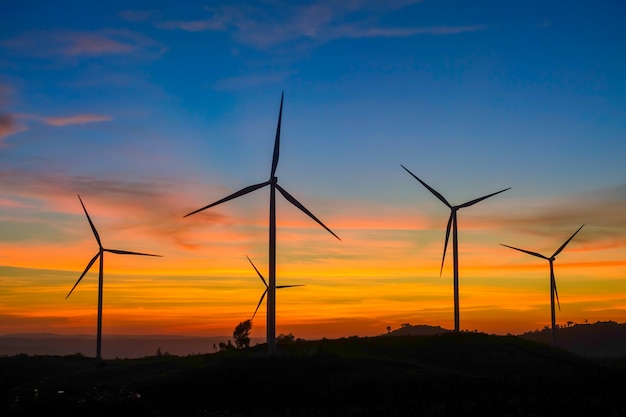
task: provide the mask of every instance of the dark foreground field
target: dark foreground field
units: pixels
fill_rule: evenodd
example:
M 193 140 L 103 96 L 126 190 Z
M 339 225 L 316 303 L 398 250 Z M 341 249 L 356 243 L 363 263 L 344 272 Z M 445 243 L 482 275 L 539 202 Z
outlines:
M 520 338 L 468 333 L 436 335 L 359 338 L 298 342 L 279 346 L 279 354 L 267 358 L 264 345 L 243 351 L 184 357 L 163 356 L 140 359 L 96 361 L 85 357 L 19 356 L 0 358 L 1 416 L 41 415 L 82 416 L 435 416 L 626 416 L 626 368 L 624 360 L 592 360 Z

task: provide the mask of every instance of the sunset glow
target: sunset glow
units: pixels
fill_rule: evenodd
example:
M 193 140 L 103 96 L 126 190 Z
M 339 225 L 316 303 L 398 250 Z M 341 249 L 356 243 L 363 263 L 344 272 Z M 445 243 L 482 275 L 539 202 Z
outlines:
M 277 284 L 306 286 L 277 291 L 277 332 L 308 338 L 379 335 L 406 322 L 453 328 L 452 249 L 450 241 L 441 277 L 440 270 L 449 209 L 399 166 L 403 164 L 455 205 L 511 186 L 511 190 L 459 211 L 460 328 L 507 335 L 542 328 L 550 324 L 549 262 L 500 246 L 504 244 L 550 256 L 581 225 L 586 224 L 554 262 L 561 310 L 556 323 L 608 320 L 626 322 L 626 81 L 625 30 L 612 6 L 575 3 L 567 16 L 533 1 L 483 8 L 460 2 L 396 1 L 385 3 L 358 1 L 341 6 L 331 2 L 281 6 L 262 2 L 233 7 L 226 2 L 207 6 L 169 3 L 156 10 L 151 2 L 84 4 L 67 0 L 62 6 L 5 4 L 0 23 L 0 309 L 0 334 L 21 333 L 95 334 L 98 267 L 97 262 L 68 299 L 64 298 L 99 248 L 76 195 L 80 195 L 106 248 L 158 254 L 163 258 L 104 254 L 104 334 L 230 335 L 238 323 L 251 317 L 264 288 L 245 256 L 267 275 L 269 190 L 265 188 L 186 218 L 182 216 L 246 186 L 268 180 L 281 91 L 285 92 L 280 162 L 276 173 L 282 185 L 341 238 L 340 242 L 281 197 L 277 196 Z M 252 337 L 265 337 L 265 303 L 255 317 Z M 577 31 L 581 20 L 586 20 L 587 35 Z

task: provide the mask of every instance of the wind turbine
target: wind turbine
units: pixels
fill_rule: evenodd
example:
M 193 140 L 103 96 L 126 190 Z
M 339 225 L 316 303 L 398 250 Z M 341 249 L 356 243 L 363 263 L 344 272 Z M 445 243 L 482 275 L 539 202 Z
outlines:
M 259 277 L 263 283 L 266 289 L 265 290 L 261 296 L 251 320 L 253 320 L 264 298 L 268 291 L 268 285 L 266 281 L 260 272 L 248 256 L 246 255 L 247 258 L 250 263 L 257 273 Z M 304 286 L 303 284 L 299 284 L 297 285 L 288 285 L 276 286 L 276 289 L 296 287 Z
M 431 187 L 402 165 L 401 165 L 407 172 L 417 180 L 450 209 L 450 216 L 447 224 L 443 255 L 440 272 L 441 277 L 451 228 L 453 233 L 453 270 L 454 278 L 453 282 L 454 290 L 454 316 L 455 330 L 457 333 L 460 329 L 459 306 L 459 284 L 458 279 L 459 275 L 458 268 L 458 243 L 457 220 L 457 212 L 459 209 L 471 206 L 481 201 L 510 189 L 510 187 L 496 192 L 467 202 L 459 205 L 452 205 L 438 192 Z
M 290 194 L 278 184 L 278 180 L 275 174 L 278 165 L 280 144 L 280 134 L 284 93 L 284 91 L 281 96 L 281 100 L 277 127 L 273 152 L 273 156 L 269 180 L 264 182 L 248 186 L 236 192 L 213 203 L 192 212 L 183 217 L 189 216 L 209 208 L 244 195 L 269 185 L 270 186 L 269 231 L 269 276 L 267 304 L 267 332 L 268 354 L 274 354 L 276 350 L 275 339 L 275 300 L 276 280 L 276 218 L 275 201 L 276 189 L 280 192 L 286 200 L 298 208 L 338 239 L 340 240 L 338 236 L 334 233 Z
M 563 251 L 566 246 L 582 228 L 584 224 L 569 238 L 565 241 L 561 247 L 549 258 L 541 254 L 507 245 L 501 244 L 503 246 L 523 252 L 533 256 L 541 258 L 549 261 L 550 271 L 550 286 L 551 308 L 551 328 L 552 332 L 551 337 L 553 346 L 555 343 L 555 334 L 556 330 L 555 313 L 555 295 L 559 311 L 561 311 L 560 306 L 554 273 L 553 263 L 557 255 Z
M 102 309 L 103 287 L 103 264 L 104 252 L 108 252 L 116 254 L 129 255 L 138 255 L 145 256 L 162 257 L 159 255 L 155 255 L 143 253 L 112 249 L 105 249 L 102 245 L 100 237 L 79 195 L 78 196 L 79 199 L 87 218 L 99 247 L 99 249 L 95 256 L 91 259 L 87 266 L 66 297 L 67 299 L 98 258 L 100 259 L 99 266 L 98 304 L 97 335 L 97 344 L 96 359 L 102 360 L 101 351 L 102 321 Z

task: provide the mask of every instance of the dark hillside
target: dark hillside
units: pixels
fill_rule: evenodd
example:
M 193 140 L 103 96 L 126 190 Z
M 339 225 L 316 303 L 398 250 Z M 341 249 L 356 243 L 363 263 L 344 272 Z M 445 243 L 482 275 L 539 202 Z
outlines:
M 626 324 L 610 321 L 606 322 L 598 322 L 591 324 L 575 324 L 570 326 L 558 328 L 556 334 L 556 345 L 563 348 L 584 356 L 599 358 L 611 358 L 626 357 Z M 543 330 L 524 333 L 520 337 L 548 344 L 551 343 L 551 330 L 545 327 Z
M 279 355 L 266 357 L 264 344 L 248 350 L 186 357 L 165 356 L 140 359 L 106 361 L 99 364 L 92 359 L 76 357 L 10 357 L 0 358 L 3 415 L 56 415 L 209 416 L 456 416 L 461 415 L 506 416 L 560 415 L 577 416 L 626 414 L 626 371 L 612 362 L 601 363 L 558 349 L 516 337 L 492 336 L 474 333 L 448 333 L 438 336 L 402 336 L 292 342 L 279 346 Z

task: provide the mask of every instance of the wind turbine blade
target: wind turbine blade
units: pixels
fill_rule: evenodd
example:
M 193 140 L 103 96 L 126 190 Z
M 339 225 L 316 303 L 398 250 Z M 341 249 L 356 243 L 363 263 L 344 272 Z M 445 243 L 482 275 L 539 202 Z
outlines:
M 488 198 L 508 190 L 512 187 L 507 188 L 494 193 L 478 198 L 465 203 L 458 206 L 460 208 L 468 207 Z
M 253 320 L 255 316 L 265 296 L 267 292 L 267 288 L 263 293 L 258 303 L 254 313 L 252 317 Z
M 279 158 L 280 140 L 281 123 L 282 117 L 282 109 L 283 107 L 284 91 L 281 95 L 281 100 L 278 120 L 276 134 L 274 147 L 272 164 L 271 173 L 270 179 L 275 176 L 275 172 L 277 168 Z
M 222 203 L 244 195 L 251 192 L 270 184 L 270 180 L 265 182 L 249 186 L 242 189 L 224 198 L 206 206 L 185 215 L 184 218 L 194 214 L 204 210 Z
M 453 219 L 453 212 L 451 212 L 448 222 L 446 230 L 446 234 L 444 246 L 443 254 L 440 272 L 440 277 L 442 274 L 442 272 L 444 264 L 447 247 L 448 242 L 451 228 L 451 224 Z
M 557 256 L 565 247 L 573 238 L 582 228 L 585 225 L 583 224 L 565 243 L 553 254 L 553 258 Z
M 80 195 L 78 195 L 79 200 L 82 206 L 87 218 L 90 225 L 93 233 L 97 241 L 99 246 L 102 247 L 101 241 L 98 233 L 86 209 L 80 197 Z
M 561 311 L 559 299 L 558 294 L 555 277 L 553 271 L 551 271 L 551 278 L 553 285 L 556 298 L 559 311 L 559 312 Z
M 538 253 L 522 249 L 518 248 L 503 244 L 500 244 L 500 245 L 513 249 L 538 257 L 544 259 L 549 260 L 549 258 L 545 257 L 545 256 Z
M 259 277 L 262 281 L 266 288 L 269 286 L 260 272 L 257 268 L 253 263 L 250 258 L 246 255 L 246 257 L 249 261 L 252 266 L 257 273 Z
M 136 255 L 147 256 L 158 257 L 162 257 L 161 255 L 157 255 L 144 253 L 135 252 L 122 250 L 108 249 L 103 249 L 104 251 L 116 254 L 129 255 Z
M 442 195 L 427 184 L 419 178 L 409 170 L 401 164 L 402 169 L 403 168 L 412 176 L 417 180 L 425 187 L 434 195 L 439 199 L 447 206 L 452 209 L 452 206 Z
M 278 184 L 275 185 L 280 192 L 287 200 L 306 214 L 339 240 L 342 240 L 333 232 L 317 218 L 307 209 L 299 202 Z
M 90 261 L 81 275 L 67 295 L 66 299 L 70 296 L 73 291 L 95 262 L 97 260 L 101 253 L 99 251 Z
M 298 284 L 296 285 L 288 285 L 276 286 L 277 289 L 283 288 L 287 288 L 296 287 L 307 286 L 304 284 Z

